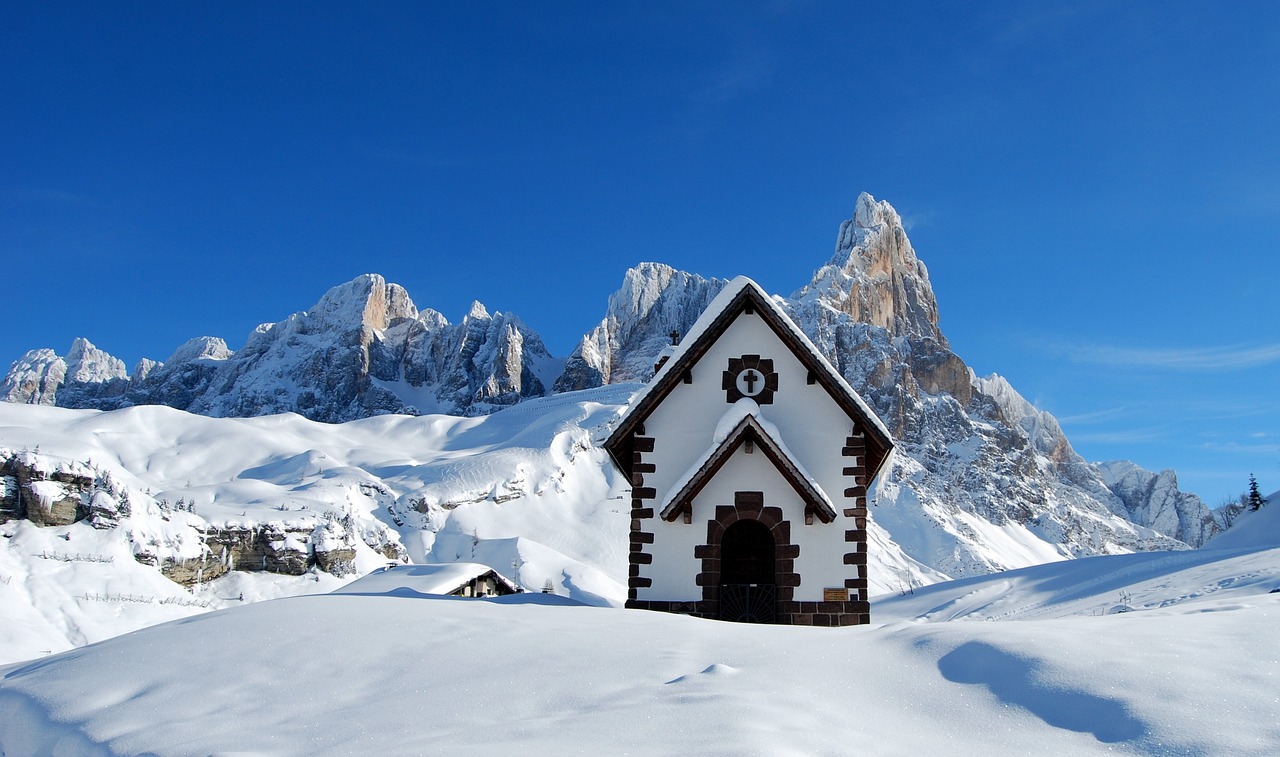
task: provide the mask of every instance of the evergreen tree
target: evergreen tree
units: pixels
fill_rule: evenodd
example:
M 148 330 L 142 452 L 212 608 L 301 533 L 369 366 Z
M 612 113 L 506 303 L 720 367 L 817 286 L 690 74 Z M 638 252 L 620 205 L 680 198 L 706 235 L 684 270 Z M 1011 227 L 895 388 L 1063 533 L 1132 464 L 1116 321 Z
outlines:
M 1260 494 L 1256 480 L 1253 474 L 1250 474 L 1248 501 L 1251 510 L 1259 510 L 1266 502 Z

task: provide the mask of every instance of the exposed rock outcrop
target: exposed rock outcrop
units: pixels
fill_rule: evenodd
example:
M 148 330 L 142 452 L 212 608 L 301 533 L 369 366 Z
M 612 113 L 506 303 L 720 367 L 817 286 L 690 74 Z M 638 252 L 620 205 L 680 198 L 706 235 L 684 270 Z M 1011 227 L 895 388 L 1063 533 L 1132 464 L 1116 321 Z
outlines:
M 543 396 L 564 362 L 550 355 L 539 336 L 512 314 L 490 313 L 478 302 L 456 327 L 434 310 L 418 311 L 404 289 L 370 273 L 329 290 L 312 309 L 257 328 L 236 353 L 219 337 L 199 337 L 182 344 L 163 364 L 144 359 L 129 377 L 122 362 L 78 338 L 64 359 L 48 349 L 33 350 L 14 363 L 0 388 L 0 400 L 109 410 L 137 404 L 160 404 L 205 415 L 243 417 L 293 411 L 314 420 L 338 422 L 385 413 L 442 412 L 464 414 L 485 413 L 528 397 Z
M 1117 510 L 1118 514 L 1136 523 L 1145 525 L 1198 547 L 1229 526 L 1229 520 L 1221 514 L 1209 509 L 1197 495 L 1179 490 L 1176 473 L 1167 469 L 1154 474 L 1129 461 L 1110 461 L 1097 464 L 1097 468 L 1107 486 L 1123 506 Z
M 554 383 L 555 392 L 571 391 L 608 384 L 647 380 L 652 376 L 655 359 L 662 349 L 672 343 L 671 333 L 683 336 L 728 281 L 721 279 L 709 279 L 683 272 L 659 263 L 643 263 L 626 272 L 621 288 L 610 296 L 605 318 L 583 339 L 568 360 L 565 371 Z
M 39 526 L 57 526 L 68 525 L 89 518 L 94 489 L 94 478 L 86 472 L 59 469 L 45 470 L 37 464 L 35 456 L 16 454 L 0 459 L 0 478 L 3 482 L 3 494 L 0 498 L 0 523 L 16 519 L 26 519 Z
M 1191 530 L 1168 533 L 1153 522 L 1128 519 L 1126 508 L 1094 467 L 1075 454 L 1054 417 L 1033 407 L 1000 376 L 978 378 L 951 349 L 939 326 L 938 307 L 926 267 L 915 255 L 898 215 L 889 205 L 863 193 L 858 199 L 853 217 L 840 225 L 833 255 L 804 286 L 782 302 L 802 329 L 862 396 L 869 401 L 900 443 L 894 466 L 882 479 L 875 518 L 913 558 L 954 577 L 1007 568 L 985 542 L 994 534 L 1024 543 L 1033 560 L 1133 550 L 1186 548 L 1183 538 L 1199 544 Z M 646 379 L 671 330 L 686 331 L 723 282 L 702 279 L 655 264 L 645 264 L 629 271 L 600 325 L 581 342 L 557 388 Z
M 144 545 L 135 550 L 135 559 L 145 564 L 157 566 L 167 578 L 186 586 L 213 580 L 233 570 L 298 576 L 306 573 L 314 567 L 339 577 L 355 574 L 356 553 L 355 526 L 350 520 L 330 519 L 315 525 L 308 524 L 290 525 L 278 523 L 203 528 L 200 532 L 202 544 L 200 557 L 158 556 Z M 385 531 L 379 535 L 366 534 L 365 543 L 392 561 L 403 562 L 408 558 L 399 543 L 385 538 Z
M 129 380 L 123 362 L 96 348 L 86 339 L 76 338 L 64 359 L 50 349 L 39 349 L 28 352 L 13 365 L 0 386 L 0 400 L 30 404 L 56 405 L 75 408 L 90 408 L 110 404 L 127 391 Z
M 995 555 L 1022 552 L 1028 561 L 1122 551 L 1183 548 L 1201 543 L 1224 525 L 1193 496 L 1178 492 L 1173 476 L 1096 466 L 1079 458 L 1053 416 L 1034 407 L 999 375 L 978 378 L 953 351 L 939 326 L 939 310 L 926 266 L 917 258 L 895 209 L 863 193 L 851 218 L 840 225 L 833 254 L 803 287 L 779 302 L 847 380 L 874 408 L 900 443 L 895 465 L 882 477 L 874 520 L 909 554 L 939 572 L 958 577 L 1008 567 Z M 139 403 L 167 405 L 213 416 L 248 416 L 290 411 L 321 421 L 341 421 L 390 412 L 484 413 L 543 394 L 649 379 L 659 354 L 690 328 L 726 282 L 646 262 L 628 271 L 602 318 L 565 362 L 550 355 L 538 335 L 510 314 L 490 313 L 477 302 L 456 326 L 432 309 L 418 310 L 401 287 L 369 274 L 332 289 L 311 310 L 259 328 L 233 354 L 221 340 L 205 337 L 183 344 L 164 365 L 144 361 L 127 380 L 122 365 L 79 339 L 64 360 L 46 349 L 29 353 L 12 368 L 1 389 L 10 401 L 107 408 Z M 313 548 L 305 558 L 273 553 L 255 541 L 236 558 L 226 546 L 227 560 L 266 561 L 287 570 L 321 561 Z M 991 550 L 992 538 L 1016 543 L 1016 549 Z

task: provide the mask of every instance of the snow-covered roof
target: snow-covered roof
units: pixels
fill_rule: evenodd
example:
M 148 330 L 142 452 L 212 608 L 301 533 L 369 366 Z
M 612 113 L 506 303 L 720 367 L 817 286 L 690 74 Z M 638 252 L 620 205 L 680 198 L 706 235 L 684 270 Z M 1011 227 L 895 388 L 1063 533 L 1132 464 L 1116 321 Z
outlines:
M 754 306 L 777 335 L 815 375 L 818 381 L 844 409 L 868 431 L 870 477 L 874 478 L 893 448 L 892 437 L 887 428 L 870 407 L 853 389 L 772 297 L 750 278 L 740 275 L 731 280 L 711 302 L 648 384 L 634 396 L 630 407 L 604 445 L 620 468 L 630 472 L 630 454 L 625 450 L 632 432 L 679 382 L 679 377 L 702 357 L 709 347 L 748 306 Z
M 750 398 L 742 398 L 730 407 L 718 423 L 711 446 L 677 481 L 659 507 L 660 517 L 671 521 L 690 506 L 692 500 L 742 444 L 748 441 L 758 442 L 765 455 L 788 481 L 822 522 L 831 522 L 837 513 L 832 502 L 816 481 L 790 452 L 782 441 L 777 427 L 763 418 L 758 404 Z
M 397 565 L 378 570 L 352 582 L 333 592 L 337 594 L 385 594 L 401 589 L 408 589 L 421 594 L 436 595 L 448 595 L 475 579 L 491 573 L 514 593 L 520 590 L 517 586 L 488 565 L 477 563 L 446 563 L 435 564 Z

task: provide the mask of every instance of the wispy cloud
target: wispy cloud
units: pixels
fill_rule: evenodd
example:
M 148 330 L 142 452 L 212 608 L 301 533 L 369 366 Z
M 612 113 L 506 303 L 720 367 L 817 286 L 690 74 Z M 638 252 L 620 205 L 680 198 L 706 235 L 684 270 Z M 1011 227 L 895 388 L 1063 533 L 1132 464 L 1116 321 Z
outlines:
M 918 228 L 932 226 L 937 214 L 930 209 L 913 209 L 911 213 L 901 216 L 902 221 L 905 231 L 911 231 Z
M 1077 432 L 1072 429 L 1084 426 L 1103 427 L 1132 418 L 1177 417 L 1195 426 L 1213 422 L 1264 419 L 1264 423 L 1280 412 L 1280 401 L 1254 401 L 1249 398 L 1238 399 L 1208 398 L 1177 393 L 1170 396 L 1151 397 L 1125 405 L 1070 415 L 1054 415 L 1060 424 L 1068 430 L 1072 439 L 1081 438 L 1086 431 Z M 1169 426 L 1170 433 L 1185 434 L 1185 428 Z M 1263 436 L 1267 436 L 1266 432 L 1260 432 Z
M 1280 413 L 1280 400 L 1260 401 L 1249 397 L 1238 399 L 1209 399 L 1197 401 L 1175 400 L 1166 406 L 1168 412 L 1183 412 L 1186 417 L 1204 420 L 1233 420 L 1270 417 Z
M 1055 416 L 1061 425 L 1086 425 L 1103 423 L 1123 417 L 1129 414 L 1129 408 L 1125 406 L 1104 409 L 1068 416 Z
M 1202 449 L 1223 453 L 1228 453 L 1233 455 L 1261 457 L 1265 460 L 1274 459 L 1276 455 L 1280 453 L 1280 443 L 1244 443 L 1237 441 L 1218 442 L 1210 441 L 1202 444 Z
M 1068 433 L 1068 437 L 1073 444 L 1087 443 L 1094 444 L 1145 444 L 1166 439 L 1170 436 L 1168 429 L 1152 428 L 1143 429 L 1125 429 L 1114 431 L 1109 431 L 1085 433 Z
M 1280 362 L 1280 344 L 1260 345 L 1252 344 L 1230 345 L 1204 348 L 1154 349 L 1061 343 L 1049 346 L 1052 351 L 1063 355 L 1074 362 L 1136 368 L 1154 368 L 1187 371 L 1230 371 L 1256 367 Z
M 1043 46 L 1046 40 L 1095 22 L 1098 18 L 1115 11 L 1110 4 L 1096 0 L 1083 2 L 1065 3 L 1034 3 L 1016 6 L 1000 16 L 1000 26 L 996 29 L 995 40 L 1005 45 L 1030 47 Z

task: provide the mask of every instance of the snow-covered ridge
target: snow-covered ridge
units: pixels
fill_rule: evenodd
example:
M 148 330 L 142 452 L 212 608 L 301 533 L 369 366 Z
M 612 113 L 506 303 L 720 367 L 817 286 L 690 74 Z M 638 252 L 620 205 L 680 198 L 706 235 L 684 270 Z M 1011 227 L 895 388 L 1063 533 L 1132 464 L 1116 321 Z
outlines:
M 172 617 L 259 598 L 327 589 L 391 562 L 485 562 L 533 592 L 546 588 L 594 604 L 620 604 L 625 595 L 627 507 L 623 488 L 597 445 L 636 387 L 603 388 L 529 403 L 484 417 L 386 416 L 328 425 L 289 414 L 242 419 L 211 418 L 163 407 L 137 407 L 105 412 L 0 403 L 0 461 L 17 461 L 2 470 L 5 496 L 0 508 L 0 661 L 23 659 L 48 649 L 62 650 Z
M 722 279 L 709 279 L 680 271 L 661 263 L 642 263 L 626 272 L 622 285 L 608 300 L 605 319 L 585 336 L 567 361 L 565 371 L 555 383 L 555 391 L 568 391 L 603 384 L 650 380 L 657 355 L 672 344 L 672 333 L 679 339 L 685 336 L 728 282 Z
M 330 289 L 310 310 L 255 328 L 240 351 L 232 353 L 220 337 L 199 336 L 178 347 L 164 364 L 144 359 L 130 376 L 119 361 L 78 337 L 65 359 L 48 349 L 33 350 L 15 362 L 0 386 L 0 398 L 10 402 L 104 409 L 158 404 L 216 417 L 243 417 L 293 411 L 315 420 L 337 422 L 386 413 L 444 412 L 460 414 L 488 413 L 526 398 L 543 396 L 562 371 L 564 361 L 550 355 L 539 336 L 512 314 L 490 313 L 478 302 L 456 326 L 431 309 L 419 311 L 403 288 L 372 273 Z
M 833 256 L 790 298 L 774 297 L 834 368 L 871 407 L 900 444 L 894 462 L 873 492 L 872 519 L 884 526 L 881 545 L 905 571 L 902 581 L 919 582 L 938 575 L 968 576 L 1052 559 L 1200 545 L 1228 524 L 1193 495 L 1178 491 L 1171 476 L 1147 486 L 1145 471 L 1119 477 L 1078 457 L 1053 416 L 1035 408 L 999 375 L 979 379 L 950 348 L 938 325 L 938 307 L 925 266 L 912 248 L 898 214 L 889 204 L 865 194 L 858 197 L 853 217 L 840 224 Z M 107 409 L 139 404 L 162 404 L 210 416 L 255 416 L 286 411 L 330 423 L 391 413 L 485 414 L 550 394 L 648 380 L 672 337 L 688 335 L 708 305 L 729 283 L 644 262 L 626 272 L 622 285 L 608 300 L 605 316 L 565 361 L 549 354 L 538 335 L 512 314 L 492 313 L 477 302 L 457 325 L 432 309 L 416 307 L 403 288 L 370 274 L 333 288 L 310 310 L 258 328 L 235 354 L 216 338 L 202 337 L 184 344 L 165 364 L 145 363 L 126 379 L 121 368 L 80 339 L 65 359 L 48 350 L 31 351 L 14 365 L 0 389 L 9 401 Z

